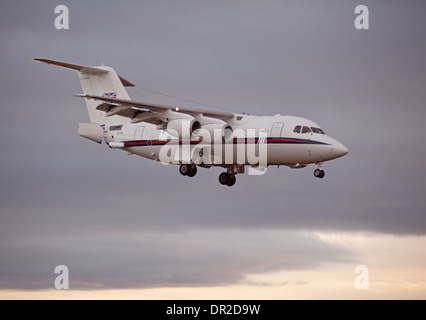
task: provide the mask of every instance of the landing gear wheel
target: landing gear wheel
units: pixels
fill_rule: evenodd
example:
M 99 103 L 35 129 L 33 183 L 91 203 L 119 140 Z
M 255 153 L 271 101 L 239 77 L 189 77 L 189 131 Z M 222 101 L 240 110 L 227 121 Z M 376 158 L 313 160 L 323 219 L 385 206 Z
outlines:
M 314 172 L 314 176 L 318 178 L 324 178 L 325 174 L 325 172 L 324 171 L 320 169 L 316 169 Z
M 194 177 L 196 175 L 197 171 L 197 167 L 196 166 L 192 166 L 190 171 L 187 175 L 189 176 L 187 177 Z
M 226 185 L 230 187 L 234 185 L 236 183 L 236 179 L 235 175 L 228 175 L 228 180 Z
M 227 185 L 228 179 L 229 174 L 225 172 L 221 173 L 219 176 L 219 180 L 220 184 L 225 185 Z
M 179 171 L 183 176 L 185 176 L 189 175 L 192 170 L 191 166 L 188 164 L 184 164 L 180 166 Z
M 224 172 L 220 174 L 219 178 L 219 182 L 223 185 L 232 186 L 236 183 L 236 179 L 235 175 L 227 173 L 228 172 Z

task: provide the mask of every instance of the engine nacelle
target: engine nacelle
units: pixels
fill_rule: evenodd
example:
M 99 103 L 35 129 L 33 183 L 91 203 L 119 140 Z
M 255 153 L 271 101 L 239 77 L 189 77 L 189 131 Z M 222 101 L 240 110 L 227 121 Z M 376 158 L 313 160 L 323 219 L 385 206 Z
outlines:
M 168 122 L 167 125 L 166 131 L 171 135 L 180 139 L 186 139 L 190 140 L 192 136 L 194 131 L 198 130 L 202 127 L 201 126 L 200 122 L 194 119 L 176 119 Z
M 198 130 L 194 132 L 194 135 L 198 137 L 206 143 L 222 143 L 232 141 L 233 137 L 233 129 L 230 125 L 226 124 L 220 124 L 210 124 L 204 125 Z

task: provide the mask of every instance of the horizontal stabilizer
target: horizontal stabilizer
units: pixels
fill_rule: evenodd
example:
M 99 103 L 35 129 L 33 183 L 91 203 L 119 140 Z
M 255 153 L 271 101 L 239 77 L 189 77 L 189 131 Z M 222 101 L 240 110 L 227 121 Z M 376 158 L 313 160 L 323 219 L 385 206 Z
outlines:
M 47 59 L 41 58 L 32 58 L 31 60 L 43 63 L 60 67 L 71 70 L 78 71 L 84 73 L 90 73 L 95 74 L 106 73 L 109 71 L 105 70 L 99 69 L 95 67 L 91 67 L 82 65 L 73 64 L 65 62 Z
M 61 61 L 54 60 L 42 58 L 32 58 L 31 60 L 47 64 L 52 65 L 66 69 L 80 72 L 86 74 L 102 74 L 107 73 L 110 71 L 103 69 L 101 68 L 103 67 L 93 67 L 75 64 L 70 63 Z M 134 86 L 134 84 L 122 77 L 118 75 L 119 78 L 123 85 L 124 86 Z

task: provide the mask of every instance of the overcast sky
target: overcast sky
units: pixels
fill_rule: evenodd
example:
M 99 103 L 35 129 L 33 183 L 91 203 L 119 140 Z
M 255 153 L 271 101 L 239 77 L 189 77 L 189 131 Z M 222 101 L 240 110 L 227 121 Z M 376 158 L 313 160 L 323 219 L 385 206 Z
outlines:
M 299 1 L 18 1 L 2 0 L 0 7 L 0 57 L 2 110 L 0 120 L 0 291 L 53 289 L 55 265 L 68 265 L 71 275 L 70 284 L 73 290 L 140 289 L 150 298 L 182 298 L 180 288 L 198 288 L 198 297 L 213 295 L 215 288 L 238 288 L 230 298 L 238 298 L 251 291 L 255 297 L 283 298 L 273 290 L 279 287 L 290 296 L 291 285 L 318 298 L 325 297 L 319 280 L 327 275 L 328 284 L 348 282 L 353 294 L 353 269 L 360 264 L 367 265 L 377 277 L 369 279 L 379 288 L 381 283 L 393 283 L 390 274 L 406 274 L 398 283 L 406 289 L 405 297 L 426 298 L 425 256 L 426 214 L 425 134 L 426 100 L 426 5 L 424 1 Z M 349 155 L 325 164 L 326 177 L 321 180 L 313 177 L 314 165 L 300 170 L 270 168 L 264 176 L 239 176 L 233 189 L 218 184 L 220 169 L 200 170 L 194 179 L 182 177 L 175 166 L 167 166 L 98 145 L 77 135 L 78 122 L 89 122 L 84 102 L 71 96 L 82 91 L 76 73 L 32 62 L 30 57 L 42 57 L 89 65 L 108 65 L 137 86 L 128 92 L 136 100 L 194 107 L 198 105 L 149 92 L 146 88 L 232 110 L 260 115 L 287 114 L 309 118 L 350 149 Z M 370 12 L 370 30 L 356 30 L 354 9 L 357 4 L 366 4 Z M 70 30 L 56 30 L 54 9 L 59 4 L 67 5 L 70 12 Z M 369 297 L 395 297 L 373 287 Z M 165 295 L 152 296 L 152 288 L 172 288 Z M 345 289 L 337 286 L 327 297 L 338 298 Z M 403 285 L 407 279 L 420 285 L 413 292 Z M 386 243 L 395 243 L 392 256 Z M 330 271 L 340 270 L 333 279 Z

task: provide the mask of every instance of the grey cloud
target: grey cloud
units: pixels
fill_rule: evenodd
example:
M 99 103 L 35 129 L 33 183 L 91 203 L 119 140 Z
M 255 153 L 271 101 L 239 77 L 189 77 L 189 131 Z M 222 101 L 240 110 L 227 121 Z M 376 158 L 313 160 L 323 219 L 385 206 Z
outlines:
M 352 260 L 348 251 L 325 243 L 315 236 L 297 232 L 260 230 L 252 232 L 234 231 L 196 231 L 184 233 L 138 233 L 114 234 L 98 236 L 68 237 L 40 237 L 24 247 L 18 242 L 1 249 L 8 254 L 8 262 L 1 265 L 2 288 L 37 289 L 53 288 L 53 282 L 56 276 L 53 271 L 56 265 L 64 264 L 70 269 L 70 287 L 75 290 L 82 289 L 117 288 L 133 288 L 191 286 L 216 286 L 243 283 L 247 274 L 270 272 L 282 270 L 299 270 L 317 267 L 326 262 L 347 262 Z

